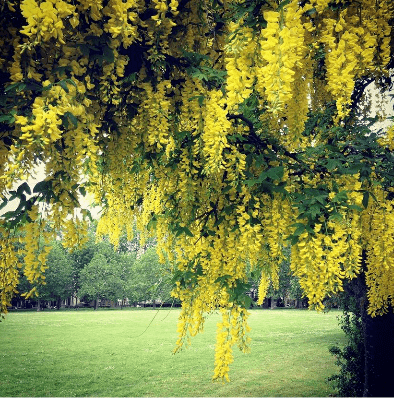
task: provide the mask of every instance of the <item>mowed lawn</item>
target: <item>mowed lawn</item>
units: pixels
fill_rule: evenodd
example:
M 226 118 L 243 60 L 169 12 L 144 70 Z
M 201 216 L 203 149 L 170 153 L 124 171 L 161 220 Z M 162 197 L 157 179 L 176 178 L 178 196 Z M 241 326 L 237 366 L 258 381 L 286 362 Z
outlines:
M 242 354 L 235 348 L 235 361 L 231 366 L 230 383 L 212 382 L 216 323 L 220 316 L 214 313 L 208 318 L 204 332 L 193 339 L 190 347 L 175 355 L 172 354 L 177 335 L 176 324 L 180 309 L 144 310 L 123 309 L 119 310 L 78 310 L 10 313 L 0 325 L 0 396 L 104 396 L 108 397 L 135 396 L 220 396 L 327 396 L 334 393 L 325 381 L 327 377 L 336 372 L 335 359 L 328 351 L 328 347 L 336 343 L 346 341 L 336 319 L 340 312 L 334 311 L 319 314 L 313 311 L 289 309 L 253 310 L 250 319 L 252 341 L 250 354 Z

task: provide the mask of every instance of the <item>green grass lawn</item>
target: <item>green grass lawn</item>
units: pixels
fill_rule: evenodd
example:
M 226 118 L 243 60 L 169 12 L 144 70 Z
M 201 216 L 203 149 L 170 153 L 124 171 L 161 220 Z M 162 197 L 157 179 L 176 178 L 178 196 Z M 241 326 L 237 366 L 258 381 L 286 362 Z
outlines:
M 218 315 L 210 315 L 204 332 L 193 339 L 191 347 L 176 355 L 172 355 L 176 337 L 176 325 L 179 309 L 161 310 L 145 332 L 156 312 L 152 310 L 123 310 L 95 311 L 91 310 L 48 312 L 16 312 L 8 314 L 5 321 L 0 323 L 0 396 L 174 396 L 328 396 L 334 392 L 324 380 L 337 371 L 334 358 L 328 351 L 328 347 L 345 339 L 336 319 L 338 311 L 322 314 L 305 310 L 280 309 L 272 310 L 253 310 L 250 320 L 252 342 L 250 354 L 242 354 L 235 348 L 235 360 L 231 367 L 230 383 L 212 382 L 216 322 L 220 319 Z

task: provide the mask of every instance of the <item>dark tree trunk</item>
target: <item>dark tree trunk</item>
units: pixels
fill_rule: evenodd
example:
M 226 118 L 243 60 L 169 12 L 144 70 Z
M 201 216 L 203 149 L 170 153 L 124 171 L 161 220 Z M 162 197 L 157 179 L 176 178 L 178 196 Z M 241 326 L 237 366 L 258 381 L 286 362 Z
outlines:
M 390 308 L 390 313 L 381 316 L 377 316 L 373 318 L 368 315 L 364 317 L 363 321 L 365 352 L 365 372 L 364 391 L 363 395 L 366 397 L 394 397 L 393 368 L 394 370 L 394 314 Z
M 277 307 L 277 299 L 275 299 L 272 297 L 271 296 L 270 308 L 273 309 Z
M 37 300 L 37 310 L 38 312 L 41 311 L 41 301 L 39 297 Z
M 94 310 L 97 310 L 98 308 L 99 299 L 97 297 L 94 304 Z
M 394 383 L 392 379 L 394 366 L 394 317 L 393 308 L 389 307 L 389 313 L 381 316 L 372 317 L 367 313 L 368 305 L 367 288 L 365 280 L 365 275 L 363 272 L 359 277 L 351 281 L 349 285 L 350 293 L 356 300 L 359 307 L 363 328 L 363 335 L 365 352 L 364 363 L 364 389 L 363 396 L 368 397 L 394 397 Z M 364 251 L 363 260 L 363 269 L 366 270 L 366 255 Z
M 60 310 L 62 302 L 61 298 L 59 297 L 58 296 L 57 301 L 56 306 L 57 304 L 57 310 Z

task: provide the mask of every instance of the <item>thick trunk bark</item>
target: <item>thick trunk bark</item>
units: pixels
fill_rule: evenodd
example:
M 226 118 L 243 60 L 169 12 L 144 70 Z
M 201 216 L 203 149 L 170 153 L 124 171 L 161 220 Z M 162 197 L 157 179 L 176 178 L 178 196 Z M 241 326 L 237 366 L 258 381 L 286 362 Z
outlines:
M 277 299 L 271 298 L 271 303 L 270 308 L 273 309 L 277 307 Z
M 98 308 L 99 299 L 97 298 L 96 297 L 94 308 L 94 310 L 97 310 Z
M 389 307 L 389 313 L 381 316 L 377 316 L 373 318 L 367 313 L 368 305 L 367 287 L 364 272 L 356 279 L 352 280 L 349 285 L 351 294 L 357 301 L 359 307 L 363 328 L 363 335 L 365 352 L 364 363 L 364 389 L 363 396 L 370 397 L 394 397 L 394 384 L 392 379 L 394 366 L 394 317 L 393 308 Z M 366 256 L 364 252 L 363 261 L 365 271 Z
M 394 366 L 394 314 L 390 308 L 390 313 L 373 318 L 368 315 L 364 317 L 363 321 L 365 353 L 365 372 L 364 391 L 363 395 L 366 397 L 394 397 L 394 384 L 392 379 Z
M 41 301 L 39 297 L 37 300 L 37 310 L 38 312 L 41 311 Z

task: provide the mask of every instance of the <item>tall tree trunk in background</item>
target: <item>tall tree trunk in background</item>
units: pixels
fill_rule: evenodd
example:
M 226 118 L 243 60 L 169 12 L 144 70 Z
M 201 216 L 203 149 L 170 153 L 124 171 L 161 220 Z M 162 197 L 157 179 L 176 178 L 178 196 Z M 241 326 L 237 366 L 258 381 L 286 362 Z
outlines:
M 94 308 L 94 310 L 97 310 L 98 309 L 98 305 L 99 301 L 98 296 L 95 301 Z
M 367 313 L 368 305 L 367 287 L 364 272 L 349 283 L 350 293 L 356 300 L 360 310 L 363 328 L 363 335 L 365 351 L 364 364 L 364 389 L 363 396 L 368 397 L 394 397 L 394 384 L 393 380 L 394 358 L 394 317 L 393 308 L 389 307 L 389 313 L 381 316 L 372 317 Z M 366 255 L 364 251 L 363 256 L 363 270 L 366 270 Z
M 41 301 L 39 297 L 37 300 L 37 310 L 38 312 L 41 311 Z
M 57 310 L 60 310 L 62 303 L 62 301 L 60 297 L 61 296 L 57 297 L 57 303 L 56 301 Z
M 394 314 L 390 308 L 390 313 L 372 318 L 367 315 L 363 320 L 365 352 L 365 372 L 364 391 L 363 395 L 367 397 L 394 397 L 394 384 L 393 380 L 394 370 Z

